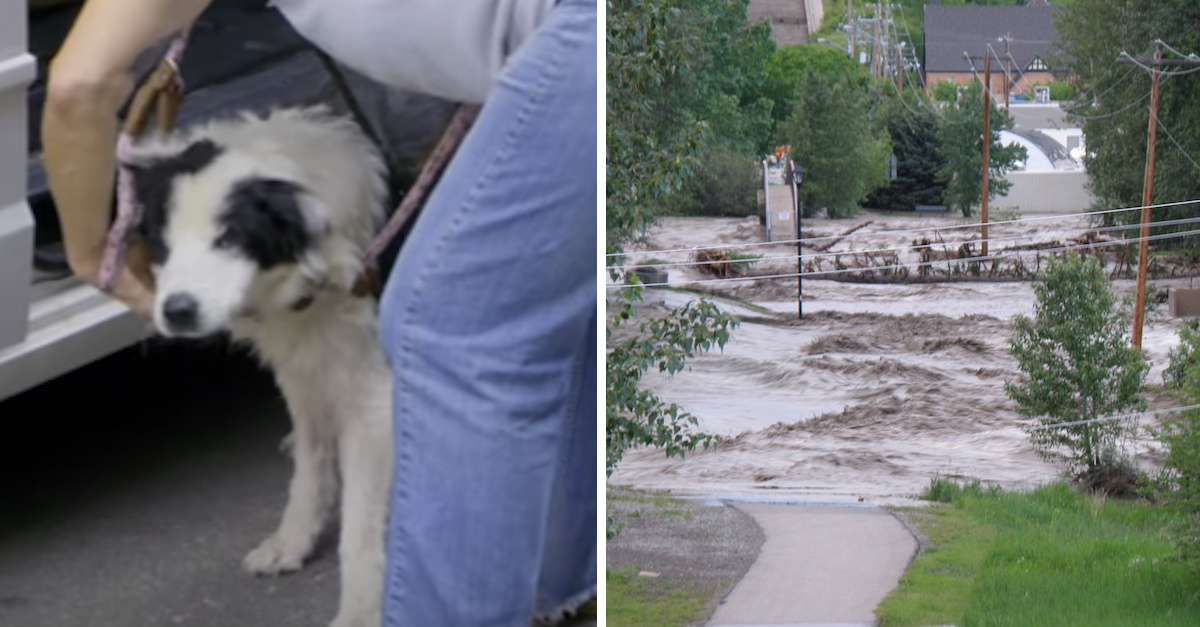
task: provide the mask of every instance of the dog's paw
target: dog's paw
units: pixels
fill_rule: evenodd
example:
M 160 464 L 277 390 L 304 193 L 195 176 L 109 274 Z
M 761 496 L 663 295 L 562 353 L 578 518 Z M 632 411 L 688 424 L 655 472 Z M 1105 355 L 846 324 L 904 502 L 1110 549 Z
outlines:
M 276 535 L 272 535 L 267 538 L 256 548 L 247 554 L 243 561 L 244 568 L 251 573 L 257 575 L 276 575 L 300 569 L 306 556 L 306 551 L 290 546 Z

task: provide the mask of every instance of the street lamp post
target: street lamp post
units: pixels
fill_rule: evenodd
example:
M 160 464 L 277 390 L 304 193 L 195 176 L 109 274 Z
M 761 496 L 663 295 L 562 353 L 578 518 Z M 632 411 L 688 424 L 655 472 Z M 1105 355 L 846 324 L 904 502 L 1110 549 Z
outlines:
M 792 188 L 794 203 L 796 230 L 796 239 L 798 263 L 798 301 L 798 318 L 803 319 L 802 293 L 803 277 L 802 243 L 801 244 L 802 232 L 801 224 L 802 220 L 802 199 L 801 188 L 803 181 L 804 167 L 796 165 L 792 162 Z

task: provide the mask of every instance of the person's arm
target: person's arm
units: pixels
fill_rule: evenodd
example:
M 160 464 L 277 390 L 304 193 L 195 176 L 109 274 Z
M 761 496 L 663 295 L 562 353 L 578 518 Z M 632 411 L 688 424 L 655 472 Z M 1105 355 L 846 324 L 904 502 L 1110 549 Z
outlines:
M 41 130 L 46 172 L 61 224 L 65 249 L 73 272 L 82 279 L 96 284 L 108 227 L 116 164 L 114 154 L 118 129 L 117 113 L 133 89 L 132 68 L 138 56 L 170 34 L 191 23 L 212 0 L 89 0 L 84 5 L 64 44 L 49 67 L 47 95 Z M 149 287 L 127 267 L 122 269 L 113 295 L 143 315 L 149 312 L 153 296 Z

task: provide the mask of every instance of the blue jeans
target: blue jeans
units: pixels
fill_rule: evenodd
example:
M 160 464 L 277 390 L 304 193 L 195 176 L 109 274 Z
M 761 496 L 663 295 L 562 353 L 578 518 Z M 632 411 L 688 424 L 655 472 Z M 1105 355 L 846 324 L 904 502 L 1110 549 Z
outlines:
M 388 627 L 528 626 L 535 615 L 554 616 L 581 604 L 595 594 L 597 535 L 596 247 L 597 97 L 595 0 L 562 0 L 535 34 L 512 57 L 494 91 L 416 222 L 385 288 L 381 307 L 382 341 L 395 375 L 395 467 L 388 530 L 384 614 Z

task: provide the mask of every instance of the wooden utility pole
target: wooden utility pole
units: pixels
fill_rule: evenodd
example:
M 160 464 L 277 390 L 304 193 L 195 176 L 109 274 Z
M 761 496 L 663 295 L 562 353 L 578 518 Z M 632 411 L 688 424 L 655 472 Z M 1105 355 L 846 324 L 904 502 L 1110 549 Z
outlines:
M 881 76 L 882 70 L 882 61 L 880 52 L 881 44 L 880 13 L 880 7 L 877 2 L 872 20 L 872 77 L 877 79 Z
M 987 257 L 988 253 L 988 198 L 989 176 L 990 140 L 990 104 L 991 100 L 990 61 L 991 56 L 985 54 L 984 73 L 983 106 L 984 106 L 983 121 L 982 181 L 981 206 L 981 256 Z
M 1137 284 L 1133 338 L 1133 346 L 1140 350 L 1142 345 L 1142 337 L 1146 299 L 1146 285 L 1151 212 L 1150 205 L 1152 201 L 1155 166 L 1157 123 L 1159 104 L 1161 64 L 1162 57 L 1161 48 L 1156 44 L 1152 74 L 1151 100 L 1148 127 L 1147 152 L 1145 168 L 1142 200 L 1141 223 L 1137 275 Z
M 1010 76 L 1011 66 L 1011 59 L 1009 35 L 1006 35 L 1004 39 L 1006 48 L 1005 69 L 1005 93 L 1004 97 L 1005 101 L 1005 110 L 1008 111 L 1010 107 L 1010 93 L 1012 85 Z
M 896 96 L 900 96 L 904 95 L 904 49 L 900 48 L 900 32 L 893 21 L 892 12 L 889 7 L 888 14 L 888 39 L 896 53 L 894 65 L 892 67 L 895 72 L 896 82 Z M 894 41 L 892 37 L 893 31 L 896 37 Z
M 1146 298 L 1146 283 L 1148 268 L 1148 250 L 1155 171 L 1156 141 L 1160 95 L 1160 78 L 1163 67 L 1169 65 L 1180 67 L 1193 67 L 1200 66 L 1200 62 L 1194 58 L 1162 60 L 1162 41 L 1156 40 L 1153 60 L 1137 60 L 1123 54 L 1123 58 L 1118 59 L 1118 63 L 1134 63 L 1150 67 L 1152 77 L 1151 98 L 1142 200 L 1134 326 L 1132 332 L 1132 343 L 1135 348 L 1141 350 L 1144 322 Z

